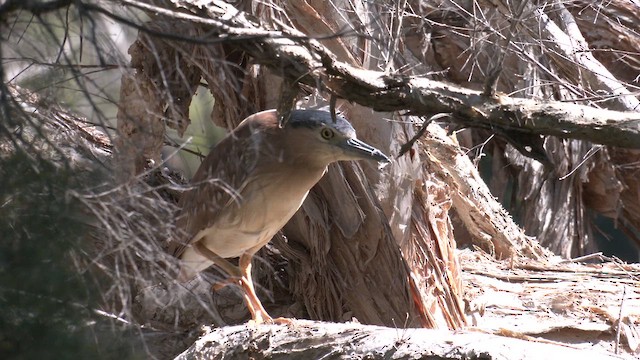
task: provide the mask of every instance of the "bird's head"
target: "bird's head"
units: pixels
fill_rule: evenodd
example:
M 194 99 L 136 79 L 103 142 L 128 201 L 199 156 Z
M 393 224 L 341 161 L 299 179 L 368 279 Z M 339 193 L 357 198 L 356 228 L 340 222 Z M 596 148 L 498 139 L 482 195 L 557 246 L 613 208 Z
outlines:
M 285 128 L 288 135 L 285 140 L 290 142 L 288 147 L 292 152 L 327 163 L 325 166 L 334 161 L 349 160 L 372 160 L 387 163 L 391 161 L 382 151 L 356 138 L 355 128 L 343 117 L 337 114 L 335 122 L 332 118 L 330 112 L 321 110 L 293 110 Z

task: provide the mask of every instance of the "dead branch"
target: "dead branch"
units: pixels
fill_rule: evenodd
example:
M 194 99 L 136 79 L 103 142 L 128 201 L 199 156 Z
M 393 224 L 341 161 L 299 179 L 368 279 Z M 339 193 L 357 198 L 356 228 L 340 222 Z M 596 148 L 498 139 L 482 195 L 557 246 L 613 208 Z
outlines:
M 523 259 L 512 261 L 498 261 L 478 252 L 463 250 L 457 253 L 464 269 L 465 299 L 472 314 L 474 326 L 484 331 L 503 334 L 520 334 L 524 336 L 533 336 L 589 348 L 596 348 L 611 352 L 618 346 L 628 353 L 637 354 L 640 349 L 640 339 L 638 330 L 640 310 L 640 300 L 638 296 L 640 268 L 637 264 L 627 264 L 603 259 L 599 262 L 586 264 L 563 261 L 549 261 L 545 263 Z
M 431 124 L 428 128 L 428 135 L 424 140 L 427 155 L 430 160 L 430 171 L 434 172 L 445 178 L 451 178 L 447 183 L 455 187 L 451 192 L 454 207 L 465 226 L 473 238 L 476 245 L 502 259 L 515 256 L 536 259 L 542 259 L 550 257 L 551 253 L 542 247 L 531 237 L 527 236 L 495 198 L 479 175 L 478 171 L 469 158 L 459 150 L 459 146 L 446 136 L 445 131 L 437 125 Z
M 222 359 L 255 358 L 285 359 L 296 358 L 313 359 L 336 358 L 397 359 L 415 359 L 419 358 L 432 359 L 547 359 L 551 358 L 614 359 L 619 358 L 606 353 L 575 348 L 544 340 L 533 342 L 515 338 L 498 336 L 479 332 L 458 332 L 424 329 L 397 329 L 353 323 L 345 323 L 341 324 L 296 320 L 292 326 L 278 325 L 267 325 L 263 326 L 243 325 L 211 329 L 186 351 L 176 358 L 180 360 L 195 359 Z
M 421 77 L 409 76 L 360 69 L 337 60 L 333 54 L 317 41 L 291 29 L 277 31 L 264 29 L 246 19 L 243 13 L 221 1 L 213 1 L 205 8 L 189 1 L 175 1 L 176 9 L 165 9 L 131 0 L 124 0 L 125 4 L 149 11 L 153 11 L 159 15 L 191 22 L 207 28 L 215 33 L 215 37 L 196 39 L 200 42 L 216 42 L 223 41 L 250 54 L 256 63 L 266 65 L 286 77 L 314 87 L 321 83 L 329 93 L 379 111 L 407 110 L 414 115 L 428 115 L 436 113 L 453 113 L 452 119 L 463 126 L 522 133 L 528 135 L 548 135 L 585 140 L 607 145 L 640 149 L 640 113 L 615 111 L 574 104 L 518 98 L 499 94 L 495 97 L 484 96 L 481 92 Z M 186 9 L 193 14 L 206 14 L 209 18 L 177 12 L 181 8 Z M 90 10 L 101 10 L 97 6 L 84 4 Z

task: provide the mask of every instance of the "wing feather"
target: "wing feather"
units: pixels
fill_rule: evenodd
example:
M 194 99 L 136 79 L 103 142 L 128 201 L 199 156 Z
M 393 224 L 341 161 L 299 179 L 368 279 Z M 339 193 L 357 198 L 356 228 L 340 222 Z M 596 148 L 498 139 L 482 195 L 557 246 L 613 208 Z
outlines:
M 202 231 L 210 227 L 214 224 L 228 212 L 238 208 L 242 200 L 242 190 L 246 185 L 249 175 L 255 167 L 258 161 L 259 152 L 253 144 L 252 138 L 256 124 L 247 119 L 217 144 L 205 158 L 191 181 L 191 188 L 183 193 L 180 203 L 181 210 L 177 219 L 178 239 L 170 242 L 168 252 L 179 258 L 189 244 L 199 240 L 196 236 Z

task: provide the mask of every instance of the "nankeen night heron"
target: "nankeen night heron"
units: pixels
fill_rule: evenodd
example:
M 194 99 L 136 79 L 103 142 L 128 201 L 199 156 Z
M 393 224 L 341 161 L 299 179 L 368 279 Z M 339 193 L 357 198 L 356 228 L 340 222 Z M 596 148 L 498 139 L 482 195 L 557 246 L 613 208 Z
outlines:
M 288 221 L 300 207 L 311 189 L 321 178 L 330 163 L 343 160 L 372 160 L 383 162 L 391 161 L 381 151 L 357 139 L 355 130 L 345 118 L 337 116 L 335 122 L 328 111 L 314 110 L 294 110 L 285 126 L 280 128 L 276 110 L 268 110 L 250 116 L 243 121 L 214 148 L 201 164 L 192 181 L 192 188 L 185 192 L 181 200 L 181 214 L 178 220 L 178 228 L 186 234 L 185 241 L 173 243 L 170 251 L 181 260 L 179 280 L 185 282 L 195 277 L 198 273 L 215 264 L 229 276 L 231 281 L 239 285 L 254 322 L 275 322 L 265 310 L 256 295 L 251 276 L 251 260 L 253 255 L 268 242 Z M 239 265 L 235 266 L 225 259 L 239 257 Z

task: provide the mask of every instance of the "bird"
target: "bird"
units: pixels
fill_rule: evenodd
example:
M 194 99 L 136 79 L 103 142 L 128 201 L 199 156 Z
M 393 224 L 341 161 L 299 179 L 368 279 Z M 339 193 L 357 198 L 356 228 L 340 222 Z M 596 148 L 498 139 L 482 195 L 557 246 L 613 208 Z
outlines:
M 227 274 L 229 282 L 240 286 L 253 323 L 286 323 L 288 319 L 271 317 L 264 308 L 256 294 L 251 275 L 251 263 L 253 255 L 270 241 L 273 236 L 283 227 L 301 206 L 311 189 L 322 177 L 332 162 L 354 160 L 369 160 L 386 163 L 391 161 L 382 151 L 358 139 L 352 125 L 342 116 L 322 110 L 292 110 L 288 120 L 282 125 L 276 110 L 266 110 L 249 116 L 219 142 L 203 160 L 179 202 L 180 211 L 176 224 L 185 241 L 172 241 L 169 251 L 181 260 L 178 278 L 179 283 L 186 283 L 214 264 Z M 239 258 L 237 266 L 229 262 L 229 258 Z

